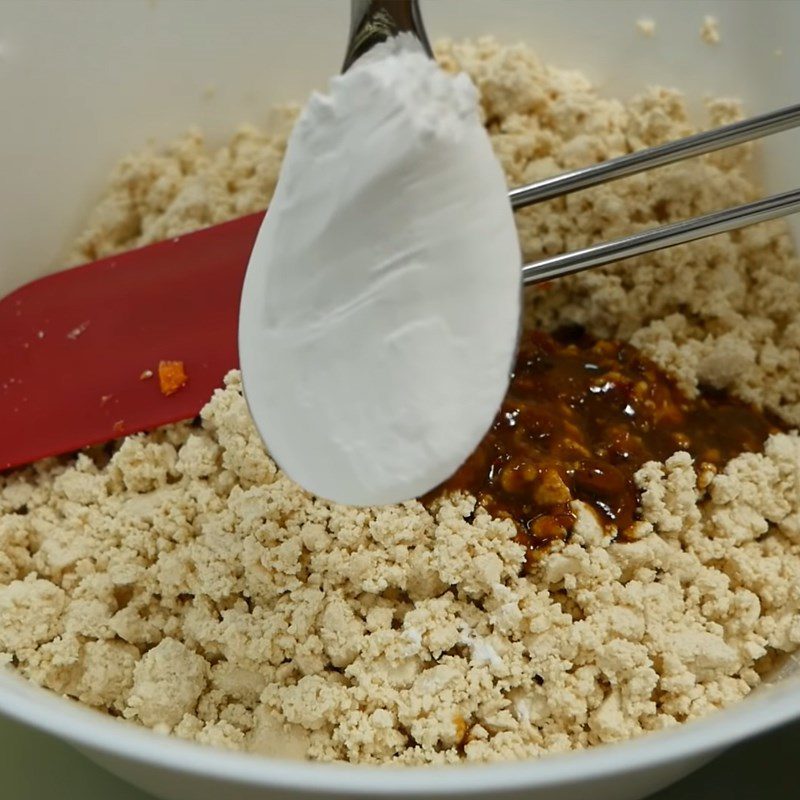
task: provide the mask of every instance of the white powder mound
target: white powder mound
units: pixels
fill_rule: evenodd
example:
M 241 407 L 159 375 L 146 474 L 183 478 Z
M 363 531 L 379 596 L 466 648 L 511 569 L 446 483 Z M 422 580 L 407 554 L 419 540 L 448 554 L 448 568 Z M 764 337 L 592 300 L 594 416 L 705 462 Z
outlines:
M 314 94 L 291 136 L 278 185 L 252 254 L 243 290 L 239 334 L 244 387 L 251 413 L 273 457 L 292 478 L 314 494 L 350 505 L 377 505 L 406 500 L 426 492 L 453 473 L 476 446 L 491 423 L 506 391 L 519 324 L 521 255 L 504 176 L 479 117 L 476 90 L 467 75 L 449 76 L 416 49 L 394 40 L 330 83 L 329 95 Z

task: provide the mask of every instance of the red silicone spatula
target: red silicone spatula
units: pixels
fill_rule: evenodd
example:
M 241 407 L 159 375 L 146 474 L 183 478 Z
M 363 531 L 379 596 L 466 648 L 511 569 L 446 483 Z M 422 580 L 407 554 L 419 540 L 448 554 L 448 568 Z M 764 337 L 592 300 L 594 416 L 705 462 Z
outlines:
M 263 214 L 259 213 L 180 237 L 54 274 L 26 285 L 0 301 L 0 470 L 195 416 L 228 371 L 238 365 L 236 336 L 239 299 L 245 269 Z M 182 361 L 189 380 L 173 394 L 165 395 L 159 385 L 158 366 L 161 361 Z

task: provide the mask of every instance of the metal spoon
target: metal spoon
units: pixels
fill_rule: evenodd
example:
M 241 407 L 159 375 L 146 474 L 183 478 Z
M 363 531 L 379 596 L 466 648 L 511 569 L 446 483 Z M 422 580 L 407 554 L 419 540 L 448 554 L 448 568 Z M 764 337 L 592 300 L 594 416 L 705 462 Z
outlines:
M 351 0 L 351 22 L 347 50 L 342 69 L 343 73 L 360 57 L 378 43 L 404 32 L 412 34 L 417 38 L 428 56 L 434 57 L 424 28 L 417 0 Z
M 800 103 L 735 123 L 550 178 L 511 190 L 508 194 L 514 210 L 620 178 L 800 126 Z M 800 211 L 800 188 L 753 202 L 667 225 L 650 229 L 572 252 L 554 256 L 523 266 L 523 283 L 534 284 L 713 235 L 784 216 Z M 414 34 L 426 52 L 433 58 L 417 0 L 351 0 L 351 29 L 343 71 L 376 44 L 402 32 Z

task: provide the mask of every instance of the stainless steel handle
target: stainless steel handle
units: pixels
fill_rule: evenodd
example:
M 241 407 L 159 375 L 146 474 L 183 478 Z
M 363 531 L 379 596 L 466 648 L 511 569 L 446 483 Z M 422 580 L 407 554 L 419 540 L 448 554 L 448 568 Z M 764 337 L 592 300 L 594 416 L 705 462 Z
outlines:
M 588 188 L 616 179 L 800 126 L 800 103 L 688 137 L 563 174 L 511 190 L 508 195 L 514 210 L 574 191 Z M 644 231 L 576 251 L 548 258 L 523 266 L 523 283 L 530 284 L 553 279 L 642 254 L 688 242 L 800 211 L 800 188 L 754 202 Z
M 800 188 L 746 204 L 652 229 L 576 251 L 548 258 L 523 266 L 523 283 L 528 284 L 538 283 L 661 249 L 689 242 L 727 231 L 776 218 L 800 211 Z
M 426 53 L 432 57 L 432 50 L 423 23 L 417 0 L 351 0 L 351 19 L 347 50 L 343 65 L 342 72 L 346 71 L 358 58 L 369 50 L 376 44 L 402 32 L 408 32 L 416 36 Z

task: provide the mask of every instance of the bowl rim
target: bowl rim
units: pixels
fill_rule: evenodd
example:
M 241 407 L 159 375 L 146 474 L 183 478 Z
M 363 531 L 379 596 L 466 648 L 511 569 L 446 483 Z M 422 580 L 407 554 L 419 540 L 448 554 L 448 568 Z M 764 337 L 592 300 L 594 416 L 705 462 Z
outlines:
M 333 764 L 282 759 L 251 753 L 237 752 L 184 740 L 112 717 L 51 692 L 6 669 L 0 679 L 0 714 L 63 740 L 86 752 L 146 766 L 242 786 L 315 793 L 319 796 L 341 795 L 393 797 L 421 793 L 443 797 L 491 791 L 527 790 L 579 783 L 662 767 L 672 762 L 712 756 L 730 745 L 800 717 L 800 681 L 796 675 L 761 688 L 731 706 L 704 717 L 617 743 L 599 745 L 582 750 L 519 761 L 438 766 L 412 766 Z M 22 691 L 9 691 L 7 684 L 13 681 L 25 686 Z
M 483 791 L 527 790 L 579 783 L 658 768 L 684 760 L 706 757 L 745 739 L 800 717 L 800 676 L 794 676 L 771 687 L 765 687 L 728 708 L 704 718 L 616 744 L 602 745 L 585 750 L 523 761 L 431 767 L 388 767 L 300 762 L 224 750 L 166 736 L 134 724 L 126 723 L 60 697 L 0 667 L 0 715 L 69 743 L 85 751 L 119 761 L 244 786 L 327 795 L 366 797 L 394 797 L 424 793 L 429 796 L 475 795 Z

